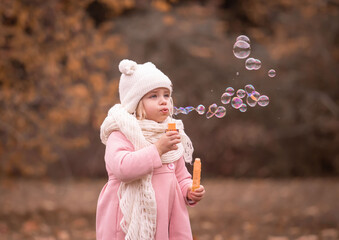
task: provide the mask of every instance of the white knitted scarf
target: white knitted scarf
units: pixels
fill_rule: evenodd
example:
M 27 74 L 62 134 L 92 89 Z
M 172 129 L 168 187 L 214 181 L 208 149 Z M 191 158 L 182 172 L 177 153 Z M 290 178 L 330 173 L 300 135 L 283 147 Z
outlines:
M 102 141 L 105 145 L 109 136 L 113 131 L 121 131 L 133 145 L 136 151 L 155 143 L 164 133 L 167 128 L 167 123 L 171 121 L 176 123 L 182 141 L 178 145 L 178 149 L 166 153 L 161 156 L 162 163 L 170 163 L 176 161 L 183 155 L 186 162 L 192 163 L 193 147 L 189 137 L 185 134 L 182 121 L 168 118 L 162 123 L 158 123 L 150 120 L 137 120 L 135 116 L 127 112 L 120 104 L 115 104 L 108 112 L 108 114 L 101 126 L 100 137 Z M 152 185 L 152 174 L 148 174 L 140 179 L 130 182 L 121 182 L 118 192 L 119 203 L 123 216 L 122 220 L 120 224 L 125 234 L 125 240 L 147 240 L 154 239 L 156 228 L 156 223 L 157 209 L 155 195 Z

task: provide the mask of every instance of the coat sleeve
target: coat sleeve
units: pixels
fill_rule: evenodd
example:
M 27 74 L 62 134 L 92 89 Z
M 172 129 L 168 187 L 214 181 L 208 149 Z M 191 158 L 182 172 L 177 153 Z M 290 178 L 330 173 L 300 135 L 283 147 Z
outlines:
M 134 180 L 139 179 L 145 175 L 150 174 L 153 170 L 162 166 L 161 159 L 156 147 L 154 144 L 136 151 L 135 152 L 133 144 L 120 132 L 116 131 L 111 133 L 106 144 L 105 159 L 106 166 L 120 181 L 125 182 L 129 182 Z
M 177 162 L 176 169 L 176 176 L 180 187 L 182 192 L 182 194 L 186 204 L 192 206 L 193 206 L 197 203 L 193 201 L 188 201 L 187 196 L 187 192 L 188 188 L 192 185 L 192 177 L 190 173 L 188 171 L 185 165 L 185 162 L 182 156 Z

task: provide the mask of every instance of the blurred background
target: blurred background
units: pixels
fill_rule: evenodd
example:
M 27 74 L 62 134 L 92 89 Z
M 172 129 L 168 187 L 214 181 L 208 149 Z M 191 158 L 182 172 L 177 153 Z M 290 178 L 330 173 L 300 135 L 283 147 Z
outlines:
M 222 104 L 219 99 L 227 87 L 242 88 L 247 84 L 253 84 L 258 92 L 269 96 L 271 102 L 265 107 L 256 106 L 243 113 L 226 104 L 226 117 L 209 119 L 195 112 L 177 115 L 183 122 L 195 148 L 194 157 L 201 157 L 203 166 L 202 181 L 209 193 L 199 206 L 189 210 L 195 239 L 258 239 L 280 240 L 295 239 L 302 240 L 339 239 L 339 211 L 337 203 L 339 196 L 339 81 L 339 2 L 335 0 L 279 0 L 273 1 L 253 0 L 50 0 L 2 0 L 0 6 L 0 239 L 95 239 L 95 210 L 97 198 L 107 178 L 103 157 L 105 149 L 99 138 L 100 126 L 111 106 L 119 102 L 118 87 L 120 75 L 118 64 L 124 57 L 140 63 L 151 61 L 171 79 L 174 85 L 174 102 L 177 107 Z M 257 71 L 245 70 L 245 59 L 237 59 L 233 53 L 233 45 L 237 37 L 244 34 L 251 39 L 251 56 L 261 60 L 263 66 Z M 268 69 L 275 69 L 277 74 L 273 79 L 268 76 Z

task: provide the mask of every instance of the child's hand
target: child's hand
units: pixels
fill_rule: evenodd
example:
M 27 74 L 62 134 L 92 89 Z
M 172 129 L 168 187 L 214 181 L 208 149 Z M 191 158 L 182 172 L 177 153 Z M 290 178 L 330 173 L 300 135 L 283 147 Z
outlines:
M 160 156 L 164 154 L 169 151 L 178 149 L 178 147 L 176 144 L 180 143 L 181 141 L 179 133 L 176 131 L 167 131 L 166 133 L 162 135 L 160 139 L 156 142 L 155 141 L 155 146 L 156 146 Z
M 196 202 L 199 202 L 204 197 L 205 191 L 204 187 L 201 184 L 200 187 L 194 191 L 191 191 L 191 187 L 189 187 L 187 191 L 188 191 L 187 194 L 187 198 L 192 200 Z

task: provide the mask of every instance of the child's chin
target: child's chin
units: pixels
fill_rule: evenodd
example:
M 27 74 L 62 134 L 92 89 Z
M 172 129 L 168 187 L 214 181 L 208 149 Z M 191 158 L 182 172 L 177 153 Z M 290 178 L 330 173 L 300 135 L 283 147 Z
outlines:
M 157 122 L 160 123 L 164 122 L 167 118 L 169 116 L 164 116 L 160 118 L 159 118 Z

